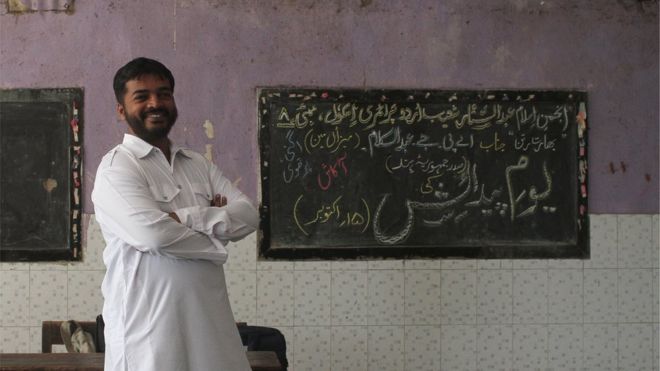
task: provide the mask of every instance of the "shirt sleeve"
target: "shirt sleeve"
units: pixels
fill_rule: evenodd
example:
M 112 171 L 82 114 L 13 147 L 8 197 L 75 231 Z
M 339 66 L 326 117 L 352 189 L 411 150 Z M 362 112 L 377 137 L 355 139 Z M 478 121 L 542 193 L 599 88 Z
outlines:
M 160 210 L 143 177 L 140 173 L 132 169 L 115 166 L 111 166 L 100 170 L 97 174 L 92 197 L 97 215 L 114 234 L 136 249 L 148 253 L 186 259 L 199 259 L 220 262 L 226 261 L 227 253 L 219 242 L 208 236 L 197 232 L 177 222 L 166 213 Z
M 259 218 L 258 212 L 249 198 L 245 195 L 226 178 L 221 173 L 214 164 L 209 163 L 209 171 L 213 195 L 219 194 L 227 198 L 227 205 L 222 207 L 200 206 L 189 207 L 176 210 L 177 215 L 182 223 L 197 231 L 213 237 L 224 243 L 228 241 L 236 241 L 241 239 L 254 231 L 258 228 Z

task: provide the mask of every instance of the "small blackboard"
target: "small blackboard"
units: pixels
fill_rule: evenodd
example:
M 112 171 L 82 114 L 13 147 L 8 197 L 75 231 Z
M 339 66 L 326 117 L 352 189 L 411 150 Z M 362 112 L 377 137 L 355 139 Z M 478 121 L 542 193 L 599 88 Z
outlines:
M 35 261 L 74 260 L 80 258 L 81 238 L 81 154 L 82 102 L 83 94 L 81 89 L 10 89 L 0 91 L 0 257 L 2 261 Z
M 259 245 L 260 257 L 268 259 L 415 258 L 434 257 L 482 258 L 585 258 L 589 256 L 587 197 L 587 178 L 586 93 L 577 91 L 485 91 L 361 90 L 270 88 L 258 90 L 260 163 L 261 167 L 261 219 Z

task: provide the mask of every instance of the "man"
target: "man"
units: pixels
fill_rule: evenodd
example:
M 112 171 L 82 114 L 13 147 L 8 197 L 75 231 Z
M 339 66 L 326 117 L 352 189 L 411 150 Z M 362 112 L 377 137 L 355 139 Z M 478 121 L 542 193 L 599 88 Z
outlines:
M 173 144 L 167 136 L 178 116 L 174 96 L 174 79 L 170 71 L 158 61 L 138 57 L 118 70 L 114 79 L 118 116 L 129 125 L 123 142 L 104 156 L 98 169 L 92 195 L 96 216 L 107 244 L 103 256 L 107 271 L 103 283 L 106 354 L 105 370 L 163 371 L 168 370 L 250 370 L 228 301 L 222 265 L 227 259 L 226 242 L 242 238 L 255 230 L 258 224 L 258 213 L 249 199 L 231 184 L 216 167 L 199 154 Z

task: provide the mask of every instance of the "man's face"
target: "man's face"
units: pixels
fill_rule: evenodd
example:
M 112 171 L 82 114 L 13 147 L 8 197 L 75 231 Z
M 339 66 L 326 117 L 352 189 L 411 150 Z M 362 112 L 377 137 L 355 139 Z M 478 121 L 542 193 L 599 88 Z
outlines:
M 126 92 L 123 98 L 123 104 L 117 104 L 117 111 L 121 119 L 125 120 L 129 126 L 129 132 L 150 143 L 160 139 L 165 139 L 177 119 L 178 113 L 170 84 L 167 80 L 154 75 L 143 75 L 136 79 L 130 80 L 126 83 Z

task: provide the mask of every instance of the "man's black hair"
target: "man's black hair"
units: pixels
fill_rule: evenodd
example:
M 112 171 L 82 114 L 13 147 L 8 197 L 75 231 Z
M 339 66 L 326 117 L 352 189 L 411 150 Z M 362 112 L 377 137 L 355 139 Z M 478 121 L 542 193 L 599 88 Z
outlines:
M 154 75 L 169 81 L 172 92 L 174 89 L 175 82 L 171 71 L 164 65 L 160 62 L 149 58 L 139 57 L 129 62 L 118 70 L 115 75 L 113 83 L 114 92 L 118 103 L 123 104 L 123 98 L 126 91 L 126 83 L 130 80 L 138 78 L 144 75 Z

